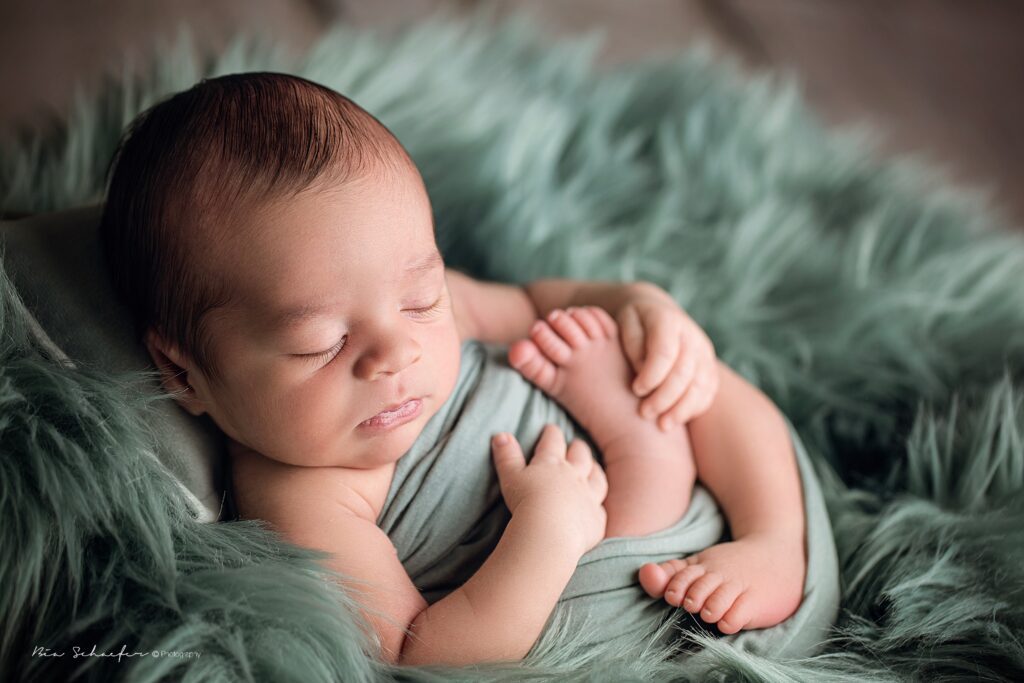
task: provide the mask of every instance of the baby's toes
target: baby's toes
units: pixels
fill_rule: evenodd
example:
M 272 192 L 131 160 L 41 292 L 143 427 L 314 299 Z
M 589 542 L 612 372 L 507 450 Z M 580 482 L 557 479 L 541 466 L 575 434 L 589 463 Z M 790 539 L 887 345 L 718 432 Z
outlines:
M 564 365 L 572 358 L 572 349 L 560 335 L 544 320 L 537 320 L 530 329 L 530 337 L 544 355 L 551 361 L 558 365 Z
M 642 565 L 638 573 L 639 582 L 651 598 L 661 598 L 664 594 L 670 579 L 679 571 L 688 565 L 685 561 L 678 559 L 672 559 L 660 564 L 651 562 Z
M 719 621 L 743 591 L 742 585 L 734 581 L 725 581 L 708 597 L 700 614 L 701 618 L 708 623 L 715 623 Z
M 724 579 L 721 575 L 716 572 L 706 572 L 698 579 L 694 581 L 687 592 L 682 605 L 688 612 L 695 613 L 701 611 L 708 596 L 722 584 Z
M 603 308 L 596 306 L 586 307 L 591 311 L 595 318 L 601 326 L 605 337 L 612 338 L 617 338 L 618 334 L 618 325 L 612 316 Z
M 556 309 L 548 313 L 547 320 L 551 327 L 567 342 L 569 346 L 575 349 L 580 348 L 588 344 L 589 338 L 583 328 L 577 321 L 573 315 L 564 310 Z
M 732 606 L 717 623 L 717 628 L 724 634 L 732 634 L 737 632 L 746 627 L 751 622 L 753 614 L 749 594 L 749 592 L 742 592 L 733 603 Z
M 673 576 L 665 590 L 665 598 L 668 603 L 675 606 L 680 606 L 682 599 L 693 582 L 700 578 L 705 572 L 704 566 L 698 565 L 689 565 L 678 572 Z
M 570 308 L 566 310 L 584 330 L 590 339 L 602 339 L 606 338 L 603 327 L 593 312 L 593 307 L 585 307 L 583 308 Z
M 544 391 L 551 392 L 556 388 L 558 370 L 550 360 L 546 358 L 536 344 L 530 340 L 519 340 L 510 346 L 508 352 L 509 364 L 515 369 L 526 379 Z

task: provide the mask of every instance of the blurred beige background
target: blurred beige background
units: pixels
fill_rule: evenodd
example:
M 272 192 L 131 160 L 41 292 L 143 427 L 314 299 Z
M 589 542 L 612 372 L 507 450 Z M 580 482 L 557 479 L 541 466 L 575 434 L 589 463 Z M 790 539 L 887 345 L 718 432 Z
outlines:
M 1013 0 L 902 0 L 898 2 L 859 2 L 851 0 L 495 0 L 498 16 L 522 9 L 533 15 L 554 37 L 600 27 L 607 35 L 602 61 L 609 64 L 643 56 L 671 53 L 701 38 L 750 69 L 777 68 L 795 71 L 814 107 L 831 123 L 868 122 L 882 133 L 886 152 L 914 152 L 943 167 L 953 181 L 990 190 L 997 207 L 1019 230 L 1024 227 L 1024 3 Z M 389 27 L 416 20 L 444 6 L 460 12 L 476 6 L 475 0 L 32 0 L 0 1 L 0 88 L 0 137 L 20 128 L 39 128 L 70 103 L 75 82 L 88 89 L 106 69 L 120 70 L 126 51 L 144 63 L 160 40 L 171 41 L 181 21 L 194 25 L 200 49 L 219 49 L 238 30 L 262 32 L 297 54 L 314 41 L 331 21 L 344 18 L 358 25 Z

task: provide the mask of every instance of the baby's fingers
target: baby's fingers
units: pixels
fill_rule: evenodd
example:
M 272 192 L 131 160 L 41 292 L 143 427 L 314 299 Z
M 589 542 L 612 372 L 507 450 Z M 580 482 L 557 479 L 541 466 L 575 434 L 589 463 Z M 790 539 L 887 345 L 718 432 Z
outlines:
M 685 424 L 698 415 L 708 406 L 707 395 L 699 386 L 691 386 L 684 396 L 670 409 L 659 417 L 658 424 L 662 430 L 669 430 L 672 426 Z
M 607 495 L 609 487 L 604 469 L 600 465 L 595 462 L 587 479 L 591 492 L 599 503 L 603 502 Z
M 494 435 L 491 442 L 492 453 L 497 473 L 500 481 L 513 474 L 524 469 L 526 465 L 524 455 L 518 442 L 515 437 L 504 432 Z
M 546 425 L 536 446 L 535 447 L 533 461 L 549 461 L 553 462 L 564 460 L 566 456 L 567 445 L 564 435 L 558 426 L 554 424 Z
M 659 417 L 659 426 L 664 430 L 668 430 L 673 425 L 683 425 L 704 412 L 710 407 L 717 391 L 718 378 L 716 371 L 698 375 L 690 385 L 685 394 L 668 410 Z
M 526 466 L 526 459 L 522 454 L 522 449 L 515 437 L 507 432 L 501 432 L 490 439 L 490 453 L 494 454 L 496 468 L 500 477 L 517 472 Z
M 581 471 L 583 475 L 588 474 L 590 469 L 595 463 L 591 450 L 587 443 L 577 438 L 568 446 L 566 459 L 574 466 Z
M 633 391 L 639 396 L 644 396 L 664 383 L 677 360 L 680 351 L 678 330 L 671 320 L 652 316 L 646 319 L 646 351 L 641 368 L 633 382 Z
M 641 401 L 641 414 L 648 419 L 652 419 L 660 415 L 677 403 L 692 383 L 696 368 L 696 362 L 692 355 L 687 354 L 682 358 L 678 359 L 665 380 L 653 393 Z

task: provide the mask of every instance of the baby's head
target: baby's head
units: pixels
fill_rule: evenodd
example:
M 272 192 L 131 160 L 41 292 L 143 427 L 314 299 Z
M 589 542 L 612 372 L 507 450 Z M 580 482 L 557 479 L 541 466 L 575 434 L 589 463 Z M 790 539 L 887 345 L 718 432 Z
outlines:
M 458 372 L 460 348 L 441 259 L 435 240 L 430 202 L 417 169 L 397 139 L 375 118 L 339 93 L 304 79 L 277 73 L 248 73 L 208 79 L 148 109 L 131 123 L 111 161 L 108 193 L 101 224 L 101 239 L 116 291 L 133 315 L 136 332 L 161 372 L 164 385 L 193 416 L 206 413 L 232 439 L 271 458 L 294 465 L 375 468 L 399 459 L 451 392 Z M 384 429 L 371 417 L 410 398 L 421 401 L 416 418 Z

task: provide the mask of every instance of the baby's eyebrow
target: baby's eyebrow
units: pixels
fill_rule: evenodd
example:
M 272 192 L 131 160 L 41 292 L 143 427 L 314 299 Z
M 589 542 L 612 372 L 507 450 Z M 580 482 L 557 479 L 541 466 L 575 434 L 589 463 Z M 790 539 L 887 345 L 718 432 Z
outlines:
M 336 304 L 307 304 L 300 306 L 278 310 L 270 315 L 270 327 L 275 330 L 291 327 L 325 314 L 336 308 Z M 422 275 L 443 265 L 443 259 L 439 252 L 435 251 L 428 255 L 411 261 L 402 271 L 403 280 L 408 280 L 415 276 Z
M 273 330 L 278 330 L 296 326 L 303 322 L 320 316 L 326 314 L 334 307 L 330 305 L 323 305 L 309 304 L 300 307 L 289 309 L 283 309 L 271 314 L 270 319 L 270 328 Z
M 443 260 L 439 252 L 435 251 L 428 255 L 417 259 L 409 263 L 403 271 L 403 276 L 408 280 L 411 276 L 420 275 L 430 271 L 439 266 L 443 266 Z

